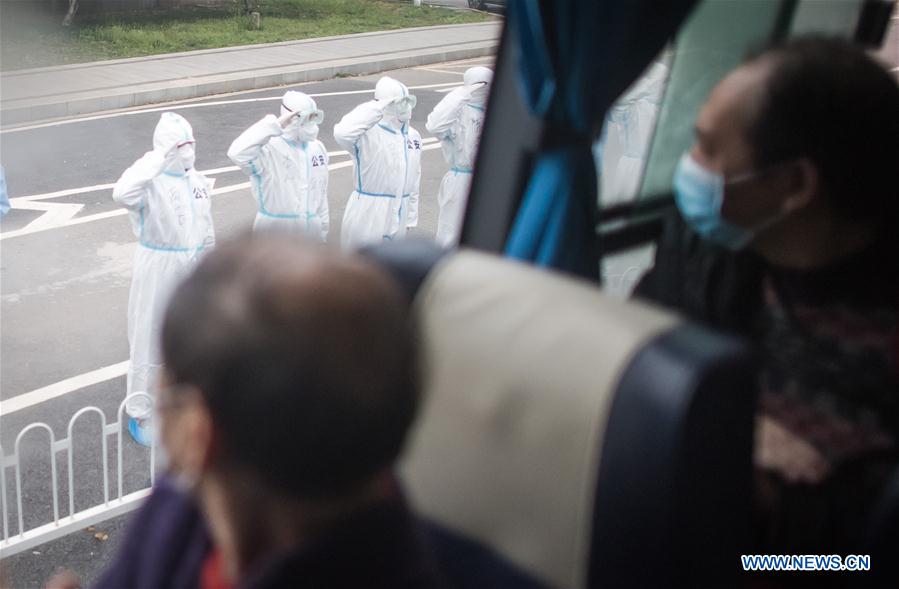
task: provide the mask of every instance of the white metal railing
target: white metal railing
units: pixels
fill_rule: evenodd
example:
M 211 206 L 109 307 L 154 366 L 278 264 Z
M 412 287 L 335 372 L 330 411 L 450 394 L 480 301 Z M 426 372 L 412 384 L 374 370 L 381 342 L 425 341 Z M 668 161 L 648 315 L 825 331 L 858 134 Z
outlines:
M 129 400 L 144 397 L 152 404 L 153 400 L 147 393 L 133 393 L 118 406 L 116 423 L 107 423 L 106 416 L 102 410 L 92 406 L 83 408 L 76 412 L 69 421 L 66 438 L 57 441 L 50 426 L 42 422 L 33 423 L 25 427 L 16 437 L 13 454 L 7 456 L 0 446 L 0 500 L 2 504 L 2 540 L 0 544 L 0 557 L 6 557 L 61 537 L 69 533 L 130 511 L 138 507 L 140 503 L 150 492 L 149 486 L 125 495 L 123 469 L 123 420 L 125 405 Z M 23 508 L 21 455 L 20 444 L 28 432 L 42 429 L 48 433 L 50 442 L 49 451 L 51 476 L 53 521 L 30 529 L 25 529 Z M 73 428 L 77 420 L 85 414 L 96 414 L 100 416 L 103 478 L 103 503 L 75 513 L 75 508 Z M 56 457 L 59 452 L 67 452 L 68 478 L 68 515 L 59 518 L 59 496 Z M 15 481 L 18 533 L 11 536 L 9 529 L 9 510 L 6 473 L 7 467 L 14 470 Z M 117 436 L 117 459 L 116 463 L 117 491 L 115 498 L 110 499 L 108 438 L 111 434 Z M 155 441 L 150 449 L 149 473 L 151 487 L 155 479 L 155 462 L 156 446 Z

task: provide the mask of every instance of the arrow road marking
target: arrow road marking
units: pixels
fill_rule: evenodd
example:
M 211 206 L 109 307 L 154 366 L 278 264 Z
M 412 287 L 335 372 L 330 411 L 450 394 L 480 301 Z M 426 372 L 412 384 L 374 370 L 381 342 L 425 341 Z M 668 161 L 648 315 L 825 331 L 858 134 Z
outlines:
M 27 202 L 16 203 L 14 207 L 18 209 L 45 211 L 42 215 L 29 223 L 19 231 L 28 231 L 32 232 L 50 229 L 63 225 L 69 222 L 85 205 L 77 203 L 63 203 L 33 202 L 25 201 Z

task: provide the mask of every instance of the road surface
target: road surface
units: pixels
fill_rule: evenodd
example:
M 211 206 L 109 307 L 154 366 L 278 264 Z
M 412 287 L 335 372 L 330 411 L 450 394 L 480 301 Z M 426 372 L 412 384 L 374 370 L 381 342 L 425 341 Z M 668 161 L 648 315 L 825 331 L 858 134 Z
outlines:
M 128 358 L 126 312 L 135 242 L 127 217 L 111 200 L 111 187 L 124 169 L 151 147 L 152 133 L 161 111 L 170 110 L 184 115 L 192 123 L 197 141 L 197 169 L 216 179 L 213 209 L 217 240 L 226 239 L 250 227 L 257 211 L 245 176 L 225 157 L 229 144 L 240 132 L 266 114 L 277 112 L 283 88 L 241 93 L 35 125 L 0 132 L 0 147 L 13 209 L 0 226 L 0 359 L 0 444 L 9 455 L 19 432 L 31 422 L 46 422 L 58 439 L 65 436 L 69 419 L 80 407 L 98 406 L 112 423 L 125 392 L 125 362 Z M 390 72 L 409 86 L 419 100 L 411 122 L 423 135 L 420 223 L 414 234 L 433 235 L 436 227 L 438 185 L 447 168 L 438 144 L 425 130 L 425 117 L 447 91 L 460 84 L 465 67 L 492 62 L 489 58 Z M 37 587 L 58 567 L 72 568 L 89 582 L 114 548 L 122 532 L 121 518 L 9 558 L 3 568 L 13 587 Z M 329 200 L 332 223 L 330 241 L 338 241 L 344 205 L 352 189 L 352 159 L 334 143 L 332 125 L 357 104 L 370 99 L 379 75 L 306 84 L 291 87 L 313 95 L 326 117 L 319 135 L 332 155 Z M 52 520 L 47 434 L 33 431 L 22 441 L 24 521 L 27 529 Z M 75 424 L 75 484 L 76 512 L 102 501 L 101 447 L 99 443 L 99 417 L 87 415 Z M 125 493 L 148 484 L 148 453 L 125 437 Z M 10 534 L 18 531 L 13 470 L 7 468 Z M 68 514 L 67 461 L 58 460 L 61 517 Z M 104 542 L 94 537 L 96 533 L 109 535 Z M 110 469 L 114 492 L 116 474 Z

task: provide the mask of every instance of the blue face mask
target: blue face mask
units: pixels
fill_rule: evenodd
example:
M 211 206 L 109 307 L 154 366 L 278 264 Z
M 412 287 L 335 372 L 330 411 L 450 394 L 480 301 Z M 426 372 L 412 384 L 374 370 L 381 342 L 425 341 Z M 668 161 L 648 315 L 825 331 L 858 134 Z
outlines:
M 722 175 L 706 170 L 688 153 L 684 153 L 678 165 L 673 179 L 675 200 L 680 211 L 690 227 L 703 238 L 733 251 L 744 249 L 752 240 L 757 232 L 730 223 L 723 219 L 721 212 L 723 202 L 725 181 Z

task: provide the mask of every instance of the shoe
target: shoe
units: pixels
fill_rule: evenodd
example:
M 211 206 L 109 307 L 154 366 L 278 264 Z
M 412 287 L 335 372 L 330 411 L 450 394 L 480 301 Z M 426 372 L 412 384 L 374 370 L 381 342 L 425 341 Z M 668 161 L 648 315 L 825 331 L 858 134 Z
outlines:
M 130 417 L 128 423 L 128 431 L 135 442 L 144 447 L 151 447 L 153 442 L 150 421 L 148 418 L 140 419 L 134 417 Z

